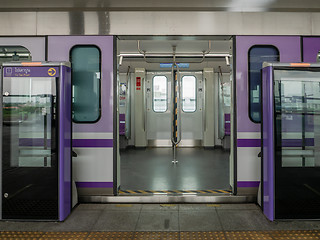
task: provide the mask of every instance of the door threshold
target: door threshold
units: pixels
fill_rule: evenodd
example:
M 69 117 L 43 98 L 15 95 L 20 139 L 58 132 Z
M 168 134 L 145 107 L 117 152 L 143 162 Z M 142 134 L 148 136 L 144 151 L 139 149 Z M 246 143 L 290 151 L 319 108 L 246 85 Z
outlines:
M 186 195 L 230 195 L 232 194 L 232 190 L 154 190 L 119 190 L 119 195 L 122 196 L 135 196 L 135 195 L 139 196 L 143 196 L 162 195 L 174 195 L 172 196 Z
M 164 195 L 152 195 L 146 196 L 148 195 L 120 196 L 79 196 L 79 203 L 155 203 L 153 204 L 160 203 L 255 203 L 257 198 L 255 195 L 240 196 L 228 194 L 229 195 L 172 195 L 166 194 L 168 195 L 162 194 Z

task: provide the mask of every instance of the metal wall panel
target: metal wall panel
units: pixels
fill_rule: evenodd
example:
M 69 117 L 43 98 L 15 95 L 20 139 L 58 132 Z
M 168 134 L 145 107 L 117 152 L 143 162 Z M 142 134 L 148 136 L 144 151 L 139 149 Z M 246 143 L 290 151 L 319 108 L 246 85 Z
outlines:
M 298 0 L 261 0 L 257 1 L 253 0 L 200 0 L 196 1 L 192 0 L 164 0 L 160 1 L 138 0 L 133 1 L 131 0 L 88 0 L 54 0 L 56 1 L 48 0 L 1 0 L 0 10 L 4 11 L 15 10 L 25 10 L 23 11 L 38 9 L 41 11 L 59 9 L 82 9 L 87 10 L 102 9 L 110 11 L 230 11 L 245 12 L 243 11 L 256 12 L 264 11 L 283 12 L 315 12 L 319 11 L 319 5 L 318 1 L 312 0 L 306 0 L 302 1 Z
M 37 13 L 37 20 L 38 18 L 37 25 L 37 35 L 70 35 L 69 14 L 68 12 L 53 12 L 55 13 L 49 12 L 41 12 Z M 1 12 L 0 15 L 1 17 Z
M 104 17 L 94 18 L 92 14 L 83 13 L 83 15 L 73 16 L 69 14 L 70 29 L 69 32 L 75 34 L 100 34 L 123 35 L 297 35 L 312 35 L 312 25 L 311 20 L 316 18 L 315 12 L 312 19 L 310 13 L 241 13 L 219 12 L 109 12 L 97 12 L 98 16 L 106 15 Z M 48 13 L 43 14 L 39 14 L 38 28 L 41 34 L 66 34 L 64 20 L 58 16 L 53 22 L 61 24 L 56 24 L 57 28 L 48 28 L 42 25 L 46 21 L 41 18 L 48 18 Z M 78 30 L 70 28 L 76 25 L 71 23 L 76 21 Z M 83 29 L 78 25 L 82 23 L 80 20 L 83 17 Z M 63 26 L 63 33 L 61 33 L 60 26 Z M 92 26 L 85 30 L 84 26 Z M 50 29 L 50 33 L 46 32 Z M 55 16 L 56 13 L 51 13 Z
M 313 35 L 320 34 L 320 30 L 317 27 L 320 20 L 320 13 L 300 12 L 201 12 L 184 11 L 174 12 L 156 11 L 158 12 L 144 11 L 116 12 L 92 11 L 87 12 L 75 11 L 69 12 L 0 12 L 0 20 L 3 24 L 0 30 L 0 35 Z
M 312 30 L 312 34 L 309 35 L 320 35 L 320 27 L 319 29 L 320 21 L 320 13 L 312 13 L 311 16 L 312 23 L 311 30 Z
M 0 31 L 0 35 L 37 35 L 37 31 L 36 27 L 37 23 L 37 13 L 35 12 L 1 12 L 0 15 L 0 20 L 1 24 Z
M 242 22 L 242 29 L 235 34 L 237 35 L 312 35 L 312 19 L 310 13 L 287 13 L 265 12 L 263 13 L 244 13 L 241 18 Z

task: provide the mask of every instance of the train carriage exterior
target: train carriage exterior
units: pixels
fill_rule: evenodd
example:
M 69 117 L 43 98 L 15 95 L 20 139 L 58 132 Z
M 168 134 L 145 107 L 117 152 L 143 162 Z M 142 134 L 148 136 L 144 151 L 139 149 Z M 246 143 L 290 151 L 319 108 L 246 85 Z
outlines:
M 125 201 L 194 201 L 198 202 L 211 201 L 254 201 L 261 186 L 261 108 L 261 71 L 263 61 L 290 62 L 316 62 L 320 47 L 320 39 L 317 35 L 316 30 L 304 29 L 300 20 L 304 23 L 304 16 L 293 13 L 282 16 L 278 13 L 265 13 L 271 22 L 265 28 L 265 33 L 259 29 L 264 24 L 260 22 L 251 30 L 243 25 L 241 30 L 222 24 L 227 30 L 200 30 L 188 20 L 192 30 L 188 31 L 185 26 L 175 29 L 163 27 L 161 22 L 155 24 L 160 28 L 152 29 L 152 23 L 143 23 L 148 29 L 128 30 L 128 26 L 139 25 L 141 20 L 135 18 L 125 28 L 122 21 L 103 27 L 110 28 L 106 33 L 101 31 L 101 23 L 97 24 L 92 12 L 84 12 L 80 14 L 84 19 L 82 32 L 73 26 L 73 32 L 66 31 L 68 26 L 52 27 L 53 34 L 47 29 L 54 24 L 47 19 L 59 21 L 54 12 L 38 12 L 36 16 L 47 21 L 37 23 L 39 28 L 36 33 L 31 29 L 17 33 L 0 31 L 1 61 L 70 61 L 72 65 L 73 99 L 73 133 L 72 137 L 73 159 L 72 171 L 77 193 L 80 201 L 92 202 Z M 152 169 L 151 177 L 144 180 L 155 184 L 142 184 L 145 188 L 128 189 L 121 187 L 128 182 L 126 169 L 132 164 L 126 154 L 131 151 L 131 157 L 144 151 L 151 154 L 147 149 L 167 149 L 166 154 L 169 168 L 176 168 L 181 166 L 184 162 L 171 163 L 172 153 L 171 144 L 172 133 L 181 138 L 181 143 L 172 145 L 177 148 L 177 155 L 188 157 L 188 148 L 201 149 L 208 151 L 224 150 L 225 161 L 227 165 L 221 186 L 217 184 L 208 189 L 206 185 L 191 185 L 170 185 L 161 189 L 156 181 L 163 181 L 156 171 L 159 166 L 155 164 L 145 171 Z M 285 23 L 272 30 L 273 16 L 277 17 Z M 233 18 L 247 22 L 251 14 L 241 16 L 235 13 Z M 295 28 L 286 28 L 293 16 L 298 16 L 294 21 Z M 121 11 L 117 16 L 112 13 L 109 17 L 118 20 L 125 16 Z M 167 181 L 183 181 L 174 177 L 183 176 L 175 173 Z M 318 14 L 304 13 L 308 16 L 312 14 L 312 21 L 317 22 Z M 179 22 L 185 21 L 186 17 L 179 13 Z M 183 89 L 188 80 L 193 87 Z M 70 15 L 69 22 L 71 27 L 75 19 Z M 191 105 L 191 110 L 183 109 L 186 104 Z M 89 31 L 91 25 L 100 29 Z M 192 97 L 183 97 L 189 91 Z M 66 16 L 63 11 L 60 15 L 65 20 Z M 138 195 L 136 199 L 124 198 Z M 167 16 L 158 12 L 155 16 Z M 157 195 L 170 197 L 160 199 Z M 127 13 L 136 17 L 138 13 Z M 208 18 L 212 20 L 213 15 L 208 14 Z M 195 17 L 194 12 L 190 12 L 191 17 Z M 154 108 L 159 102 L 158 111 Z M 221 19 L 228 18 L 222 14 Z M 125 157 L 127 165 L 123 166 Z M 179 103 L 175 108 L 174 101 Z M 254 19 L 262 19 L 256 15 Z M 169 15 L 171 20 L 176 17 Z M 143 175 L 143 169 L 138 174 Z M 147 16 L 148 12 L 140 15 Z M 176 121 L 177 129 L 173 126 Z M 123 149 L 129 149 L 126 153 Z

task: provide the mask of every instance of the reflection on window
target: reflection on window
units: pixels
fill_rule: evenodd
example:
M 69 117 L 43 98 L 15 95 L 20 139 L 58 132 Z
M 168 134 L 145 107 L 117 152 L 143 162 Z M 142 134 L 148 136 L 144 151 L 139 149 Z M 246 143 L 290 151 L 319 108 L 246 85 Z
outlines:
M 249 51 L 248 61 L 249 61 L 249 90 L 249 115 L 252 121 L 257 123 L 261 122 L 261 72 L 263 62 L 272 62 L 279 61 L 279 52 L 277 48 L 273 46 L 263 45 L 253 46 Z
M 166 112 L 167 110 L 167 78 L 164 76 L 155 76 L 153 79 L 153 108 L 154 112 Z
M 0 63 L 14 61 L 31 61 L 32 59 L 30 51 L 24 47 L 20 46 L 0 46 Z
M 185 112 L 195 112 L 196 110 L 196 78 L 193 76 L 183 76 L 182 79 L 182 110 Z
M 4 96 L 3 97 L 3 130 L 6 134 L 6 141 L 3 141 L 2 147 L 3 149 L 3 171 L 15 167 L 51 167 L 53 162 L 56 157 L 55 135 L 56 91 L 56 79 L 47 77 L 46 78 L 36 77 L 29 78 L 25 77 L 13 77 L 11 78 L 5 77 L 3 81 Z
M 121 107 L 125 107 L 126 103 L 126 94 L 127 88 L 126 83 L 120 83 L 119 94 L 120 98 L 119 99 L 119 106 Z
M 73 101 L 73 120 L 76 122 L 96 122 L 100 117 L 100 71 L 101 67 L 100 60 L 100 50 L 95 46 L 76 46 L 71 49 L 72 77 Z
M 276 143 L 278 151 L 281 151 L 281 167 L 320 167 L 320 154 L 318 150 L 320 146 L 320 91 L 319 72 L 301 71 L 276 70 L 274 74 L 275 78 L 274 92 L 275 96 L 275 105 L 277 142 Z

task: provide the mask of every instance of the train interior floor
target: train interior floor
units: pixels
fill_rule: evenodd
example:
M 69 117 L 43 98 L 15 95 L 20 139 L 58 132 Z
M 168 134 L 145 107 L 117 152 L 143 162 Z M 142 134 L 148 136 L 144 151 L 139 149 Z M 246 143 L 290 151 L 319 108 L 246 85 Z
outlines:
M 320 239 L 320 221 L 302 221 L 296 220 L 271 222 L 266 219 L 259 207 L 255 204 L 112 204 L 80 204 L 76 206 L 69 217 L 63 222 L 36 222 L 0 221 L 0 239 L 223 239 L 227 240 L 232 239 Z
M 199 148 L 201 147 L 183 148 L 177 148 L 176 158 L 178 162 L 177 164 L 172 164 L 173 156 L 173 152 L 172 148 L 128 148 L 120 151 L 121 167 L 120 175 L 121 177 L 120 190 L 153 190 L 157 191 L 166 190 L 211 190 L 216 189 L 227 190 L 230 188 L 229 179 L 229 158 L 230 152 L 221 149 Z

